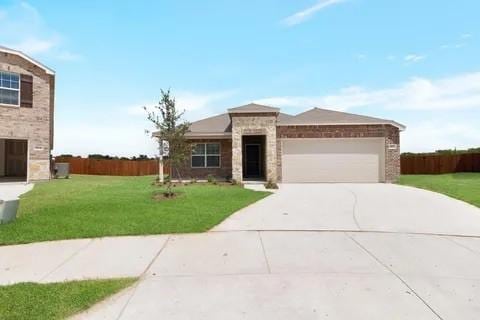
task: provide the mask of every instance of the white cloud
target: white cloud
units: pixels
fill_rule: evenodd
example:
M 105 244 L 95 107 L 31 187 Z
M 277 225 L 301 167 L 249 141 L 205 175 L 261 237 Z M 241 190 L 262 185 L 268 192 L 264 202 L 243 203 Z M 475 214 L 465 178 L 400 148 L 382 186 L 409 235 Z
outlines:
M 48 52 L 58 44 L 58 40 L 54 39 L 42 39 L 29 37 L 12 44 L 6 44 L 8 46 L 26 53 L 34 55 Z
M 142 106 L 146 106 L 148 110 L 152 110 L 156 102 L 144 101 L 129 106 L 118 108 L 124 112 L 113 112 L 105 111 L 100 115 L 90 116 L 97 118 L 95 122 L 86 120 L 72 119 L 66 113 L 61 115 L 55 126 L 55 147 L 54 154 L 65 154 L 86 155 L 94 153 L 98 153 L 121 156 L 133 156 L 141 154 L 152 156 L 156 154 L 157 148 L 155 141 L 147 134 L 146 130 L 153 131 L 153 127 L 147 120 Z M 196 93 L 188 91 L 172 91 L 172 95 L 176 98 L 178 108 L 186 110 L 185 116 L 186 120 L 192 121 L 213 115 L 216 109 L 215 105 L 235 94 L 235 90 L 209 93 Z M 225 105 L 223 101 L 218 107 L 219 112 L 225 112 Z
M 402 148 L 401 152 L 423 152 L 434 151 L 440 149 L 463 149 L 480 146 L 480 127 L 475 124 L 463 121 L 462 123 L 452 123 L 452 121 L 438 120 L 428 121 L 409 125 L 407 130 L 402 133 Z
M 361 61 L 363 61 L 367 59 L 367 55 L 362 53 L 355 55 L 356 60 Z
M 441 79 L 413 78 L 406 82 L 395 87 L 370 90 L 359 86 L 354 86 L 341 89 L 338 93 L 319 96 L 282 96 L 272 97 L 256 100 L 259 103 L 271 104 L 280 107 L 289 107 L 303 109 L 315 106 L 325 106 L 339 110 L 345 110 L 356 107 L 375 106 L 396 109 L 425 110 L 441 110 L 480 109 L 480 72 L 474 72 Z
M 36 8 L 26 2 L 15 3 L 9 7 L 3 8 L 0 12 L 0 19 L 2 23 L 2 31 L 0 34 L 0 43 L 10 48 L 22 51 L 33 56 L 46 55 L 62 60 L 77 60 L 80 56 L 65 49 L 64 39 L 59 33 L 48 26 L 41 15 Z
M 468 43 L 470 38 L 472 38 L 472 34 L 468 33 L 464 33 L 459 36 L 459 40 L 457 42 L 453 43 L 448 43 L 441 46 L 439 47 L 442 49 L 457 49 L 465 47 Z
M 425 55 L 415 54 L 409 54 L 404 57 L 404 61 L 407 63 L 416 63 L 421 61 L 425 59 L 426 57 Z
M 315 14 L 320 11 L 328 7 L 346 1 L 344 0 L 319 0 L 316 4 L 301 11 L 295 13 L 289 16 L 282 20 L 282 23 L 288 26 L 293 26 L 304 22 L 309 19 Z
M 209 93 L 203 93 L 184 91 L 172 92 L 172 94 L 176 100 L 176 105 L 179 110 L 185 110 L 185 118 L 190 121 L 198 120 L 201 117 L 211 115 L 215 108 L 215 104 L 234 95 L 236 91 L 232 90 L 224 91 Z M 144 106 L 151 111 L 157 103 L 155 102 L 142 102 L 129 107 L 124 108 L 129 115 L 140 116 L 144 116 L 145 114 Z

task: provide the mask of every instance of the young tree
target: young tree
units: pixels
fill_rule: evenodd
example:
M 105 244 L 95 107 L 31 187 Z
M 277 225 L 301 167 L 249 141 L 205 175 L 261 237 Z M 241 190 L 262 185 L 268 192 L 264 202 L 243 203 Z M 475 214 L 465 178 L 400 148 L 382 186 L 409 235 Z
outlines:
M 169 174 L 170 178 L 172 177 L 173 170 L 178 170 L 178 168 L 184 164 L 190 152 L 190 145 L 185 138 L 185 133 L 189 130 L 190 124 L 182 119 L 185 111 L 179 111 L 176 106 L 176 102 L 174 97 L 171 97 L 170 90 L 165 91 L 161 89 L 161 98 L 158 104 L 154 106 L 154 110 L 150 111 L 145 107 L 144 108 L 147 113 L 147 119 L 155 125 L 156 132 L 155 134 L 159 141 L 159 146 L 162 139 L 168 141 L 170 149 L 169 150 L 169 155 L 164 162 L 170 170 Z M 169 179 L 170 182 L 167 185 L 169 195 L 173 195 L 172 188 L 171 179 Z

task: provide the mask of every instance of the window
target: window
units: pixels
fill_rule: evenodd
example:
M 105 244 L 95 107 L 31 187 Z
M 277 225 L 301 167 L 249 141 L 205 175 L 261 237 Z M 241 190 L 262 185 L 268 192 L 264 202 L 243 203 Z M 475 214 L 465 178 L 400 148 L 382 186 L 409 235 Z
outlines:
M 11 73 L 0 71 L 0 104 L 4 104 L 8 105 L 19 106 L 20 98 L 19 99 L 20 93 L 20 78 L 18 74 Z
M 195 144 L 192 150 L 192 154 L 191 165 L 194 168 L 200 168 L 211 167 L 216 168 L 220 167 L 220 143 L 198 143 L 200 144 Z

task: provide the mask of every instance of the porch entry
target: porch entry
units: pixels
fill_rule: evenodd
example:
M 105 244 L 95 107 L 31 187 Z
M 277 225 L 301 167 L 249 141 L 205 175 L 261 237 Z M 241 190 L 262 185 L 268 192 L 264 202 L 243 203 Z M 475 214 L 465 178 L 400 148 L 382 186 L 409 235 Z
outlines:
M 0 181 L 19 181 L 26 180 L 27 175 L 28 155 L 28 144 L 27 140 L 7 139 L 0 139 Z
M 260 136 L 257 135 L 253 136 L 242 136 L 242 154 L 243 162 L 242 160 L 243 178 L 246 179 L 265 179 L 265 136 Z

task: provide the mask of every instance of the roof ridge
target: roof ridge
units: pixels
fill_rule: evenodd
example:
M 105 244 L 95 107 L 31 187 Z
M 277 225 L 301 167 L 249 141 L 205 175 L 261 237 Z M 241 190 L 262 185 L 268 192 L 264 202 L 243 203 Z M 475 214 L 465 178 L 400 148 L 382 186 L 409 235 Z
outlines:
M 229 108 L 227 109 L 229 113 L 235 113 L 239 112 L 239 113 L 260 112 L 276 112 L 276 113 L 280 112 L 280 108 L 260 104 L 253 102 L 247 104 L 235 107 Z
M 349 115 L 363 117 L 380 120 L 390 121 L 394 121 L 393 120 L 384 118 L 374 117 L 372 116 L 355 113 L 348 112 L 336 110 L 323 108 L 318 107 L 314 107 L 310 109 L 296 115 L 300 115 L 310 111 L 317 110 L 325 111 L 335 113 L 337 113 Z

